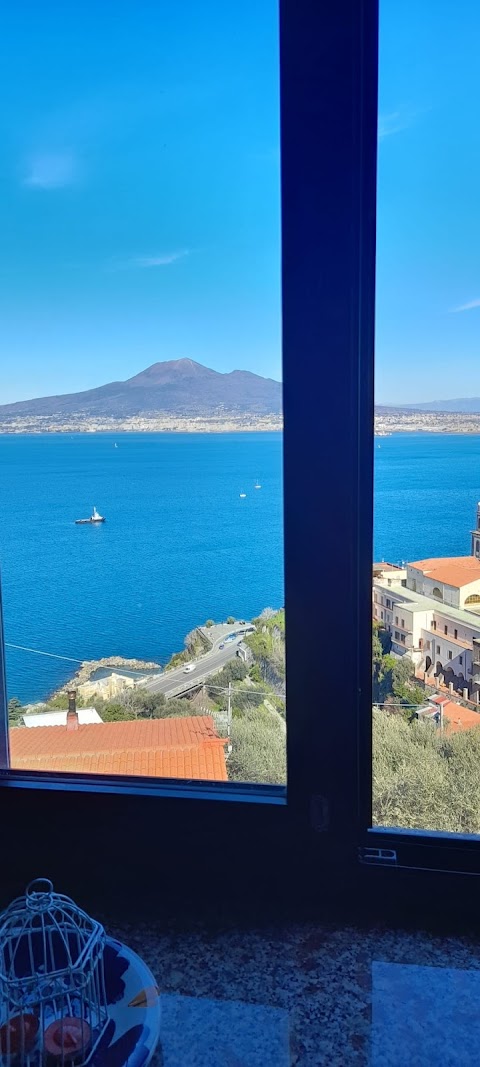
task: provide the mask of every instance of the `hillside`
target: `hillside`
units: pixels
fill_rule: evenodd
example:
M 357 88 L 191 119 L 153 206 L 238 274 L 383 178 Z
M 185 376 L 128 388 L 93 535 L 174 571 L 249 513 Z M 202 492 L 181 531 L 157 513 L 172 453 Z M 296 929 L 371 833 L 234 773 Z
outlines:
M 128 380 L 115 382 L 82 392 L 40 398 L 0 406 L 0 421 L 7 421 L 11 418 L 34 417 L 47 417 L 62 418 L 79 415 L 95 418 L 121 418 L 162 414 L 184 416 L 210 416 L 227 414 L 264 415 L 281 413 L 282 404 L 282 388 L 280 383 L 260 376 L 248 371 L 235 370 L 228 373 L 217 372 L 188 359 L 158 362 Z

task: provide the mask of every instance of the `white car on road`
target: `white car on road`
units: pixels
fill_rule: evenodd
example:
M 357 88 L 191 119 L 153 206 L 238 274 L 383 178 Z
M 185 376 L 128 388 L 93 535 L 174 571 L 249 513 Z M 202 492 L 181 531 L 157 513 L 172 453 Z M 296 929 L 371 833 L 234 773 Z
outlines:
M 191 663 L 190 663 L 185 666 L 183 674 L 184 673 L 189 673 L 195 669 L 196 665 L 197 664 Z

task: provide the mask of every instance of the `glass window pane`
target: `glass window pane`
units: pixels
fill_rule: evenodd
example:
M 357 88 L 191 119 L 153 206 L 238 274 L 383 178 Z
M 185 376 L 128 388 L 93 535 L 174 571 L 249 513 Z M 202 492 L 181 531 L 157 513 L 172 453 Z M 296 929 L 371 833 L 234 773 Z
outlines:
M 373 583 L 373 818 L 376 825 L 473 833 L 480 833 L 480 488 L 480 362 L 478 358 L 480 295 L 478 275 L 480 144 L 477 110 L 480 8 L 467 0 L 457 6 L 428 3 L 381 3 L 380 54 L 376 351 L 375 528 Z M 391 598 L 380 613 L 387 587 Z
M 2 19 L 1 78 L 8 105 L 0 118 L 2 187 L 0 256 L 3 348 L 0 417 L 1 552 L 11 767 L 21 769 L 277 783 L 286 781 L 286 747 L 283 565 L 278 13 L 276 2 L 242 4 L 236 11 L 216 0 L 164 6 L 130 0 L 113 14 L 110 5 L 61 6 L 48 0 L 36 10 L 21 0 Z

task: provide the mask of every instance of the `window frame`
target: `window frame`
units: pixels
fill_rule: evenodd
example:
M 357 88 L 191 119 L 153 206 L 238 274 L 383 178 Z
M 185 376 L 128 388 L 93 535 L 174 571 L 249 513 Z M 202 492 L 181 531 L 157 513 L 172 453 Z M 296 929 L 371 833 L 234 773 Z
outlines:
M 43 857 L 55 866 L 57 821 L 88 812 L 93 863 L 107 863 L 112 854 L 95 825 L 115 818 L 112 848 L 122 843 L 123 821 L 139 814 L 131 835 L 140 870 L 147 869 L 134 837 L 146 842 L 156 819 L 167 813 L 177 833 L 196 835 L 211 857 L 219 851 L 218 832 L 239 833 L 248 865 L 269 850 L 275 864 L 297 857 L 312 863 L 313 881 L 324 875 L 326 862 L 332 880 L 346 857 L 356 863 L 384 862 L 366 851 L 396 853 L 395 865 L 467 871 L 480 866 L 479 840 L 431 832 L 372 827 L 371 671 L 373 502 L 375 263 L 377 130 L 378 0 L 280 0 L 280 75 L 282 174 L 282 321 L 284 376 L 284 502 L 288 787 L 186 782 L 43 775 L 39 772 L 0 771 L 0 805 L 13 843 L 34 795 L 35 819 L 53 820 L 39 843 L 32 839 L 28 867 Z M 341 671 L 341 690 L 331 714 L 320 716 L 319 647 L 331 647 L 333 633 L 342 644 L 348 668 Z M 0 724 L 8 724 L 3 643 L 0 639 Z M 167 862 L 155 856 L 156 871 Z

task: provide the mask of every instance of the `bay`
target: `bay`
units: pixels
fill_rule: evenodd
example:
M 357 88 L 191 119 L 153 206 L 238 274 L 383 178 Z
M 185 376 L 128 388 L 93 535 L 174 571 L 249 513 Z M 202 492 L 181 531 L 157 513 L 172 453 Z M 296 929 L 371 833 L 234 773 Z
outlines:
M 208 618 L 224 619 L 230 614 L 243 618 L 255 616 L 266 606 L 283 606 L 282 434 L 278 433 L 184 434 L 0 435 L 0 554 L 6 643 L 80 660 L 119 655 L 163 662 L 183 646 L 185 633 Z M 41 700 L 74 674 L 75 663 L 7 647 L 7 682 L 9 695 L 24 701 Z M 99 526 L 74 526 L 74 519 L 90 516 L 94 504 L 107 521 Z M 253 488 L 258 478 L 263 488 Z
M 480 436 L 428 434 L 400 434 L 375 440 L 375 472 L 374 557 L 376 561 L 386 560 L 390 562 L 410 561 L 439 556 L 469 555 L 471 551 L 470 531 L 474 528 L 477 502 L 480 498 Z

